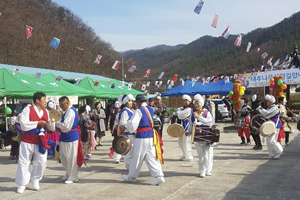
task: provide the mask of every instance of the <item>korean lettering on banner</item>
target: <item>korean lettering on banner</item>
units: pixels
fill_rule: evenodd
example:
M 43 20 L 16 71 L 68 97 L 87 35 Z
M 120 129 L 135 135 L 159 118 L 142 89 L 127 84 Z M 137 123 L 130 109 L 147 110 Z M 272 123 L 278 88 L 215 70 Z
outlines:
M 275 76 L 277 75 L 281 75 L 285 78 L 284 79 L 288 85 L 293 84 L 299 84 L 300 82 L 300 73 L 299 69 L 290 69 L 286 70 L 284 70 L 270 71 L 266 72 L 268 73 L 260 72 L 255 75 L 251 76 L 249 76 L 245 82 L 246 82 L 246 86 L 250 88 L 253 87 L 260 87 L 269 86 L 269 80 Z

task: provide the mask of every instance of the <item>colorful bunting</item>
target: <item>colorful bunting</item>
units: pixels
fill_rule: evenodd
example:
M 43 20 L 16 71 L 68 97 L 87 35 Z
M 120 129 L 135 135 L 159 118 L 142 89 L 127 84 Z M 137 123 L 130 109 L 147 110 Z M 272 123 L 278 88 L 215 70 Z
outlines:
M 54 37 L 50 43 L 50 47 L 51 46 L 56 49 L 57 49 L 60 43 L 60 39 L 59 39 L 55 37 Z
M 26 26 L 26 35 L 27 39 L 32 36 L 32 32 L 33 28 L 27 25 Z
M 20 69 L 14 69 L 13 71 L 13 75 L 17 73 L 19 70 Z
M 250 42 L 248 42 L 246 52 L 249 52 L 252 45 L 252 43 Z
M 229 37 L 230 33 L 230 26 L 228 26 L 222 34 L 223 37 L 227 39 Z
M 165 73 L 163 72 L 162 71 L 158 77 L 158 79 L 162 79 Z
M 80 78 L 76 78 L 75 80 L 75 84 L 79 85 L 81 81 L 81 79 Z
M 268 59 L 267 63 L 268 65 L 272 65 L 271 62 L 272 64 L 273 55 L 272 57 Z
M 175 74 L 172 80 L 174 81 L 172 82 L 176 82 L 177 80 L 178 74 Z
M 147 70 L 144 75 L 145 78 L 148 78 L 150 74 L 151 70 L 152 69 L 147 69 Z
M 144 83 L 141 88 L 142 91 L 145 91 L 146 89 L 146 85 Z
M 197 5 L 194 10 L 195 13 L 199 15 L 204 4 L 205 3 L 201 0 L 200 1 Z
M 42 74 L 43 73 L 36 73 L 35 77 L 36 79 L 40 79 L 40 78 Z
M 132 65 L 128 70 L 128 72 L 132 73 L 136 70 L 136 66 L 134 65 Z
M 94 63 L 99 64 L 100 64 L 100 61 L 102 57 L 102 55 L 98 54 L 94 62 Z
M 62 76 L 58 76 L 55 81 L 60 81 L 62 78 Z
M 216 14 L 215 13 L 214 19 L 211 25 L 212 27 L 217 28 L 218 19 L 218 15 Z
M 265 52 L 260 56 L 264 59 L 268 57 L 268 56 L 267 52 Z
M 112 67 L 112 69 L 117 70 L 120 63 L 119 61 L 115 61 L 115 62 Z
M 234 44 L 236 46 L 240 47 L 241 45 L 242 39 L 242 35 L 239 34 Z

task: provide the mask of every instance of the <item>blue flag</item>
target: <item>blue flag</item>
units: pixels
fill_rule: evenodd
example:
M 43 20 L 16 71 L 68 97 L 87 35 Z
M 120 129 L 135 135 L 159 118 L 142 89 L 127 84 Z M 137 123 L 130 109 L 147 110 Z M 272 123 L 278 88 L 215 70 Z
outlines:
M 204 2 L 201 0 L 200 1 L 197 5 L 194 10 L 195 13 L 199 15 L 203 6 Z
M 56 49 L 57 49 L 60 43 L 60 39 L 59 39 L 55 37 L 54 37 L 50 43 L 50 47 L 51 46 Z

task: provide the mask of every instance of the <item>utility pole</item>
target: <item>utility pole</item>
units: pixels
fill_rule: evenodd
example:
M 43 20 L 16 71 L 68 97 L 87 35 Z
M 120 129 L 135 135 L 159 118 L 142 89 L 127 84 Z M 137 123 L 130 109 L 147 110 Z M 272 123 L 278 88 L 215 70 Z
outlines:
M 123 56 L 122 59 L 122 64 L 121 62 L 122 66 L 122 81 L 124 81 L 125 76 L 124 75 L 124 71 L 123 60 Z

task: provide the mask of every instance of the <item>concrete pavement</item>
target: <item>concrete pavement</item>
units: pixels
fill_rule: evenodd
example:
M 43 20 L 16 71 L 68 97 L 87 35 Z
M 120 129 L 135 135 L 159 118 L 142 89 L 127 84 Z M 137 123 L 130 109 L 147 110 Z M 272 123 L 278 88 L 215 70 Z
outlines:
M 73 184 L 63 184 L 62 178 L 64 174 L 64 168 L 52 158 L 49 158 L 47 168 L 43 179 L 40 183 L 40 191 L 33 191 L 32 183 L 28 185 L 23 195 L 15 193 L 17 188 L 14 182 L 17 165 L 16 162 L 8 159 L 9 154 L 9 150 L 0 150 L 0 199 L 6 200 L 13 199 L 28 199 L 32 200 L 39 199 L 119 199 L 123 200 L 128 199 L 173 199 L 177 200 L 188 199 L 200 199 L 229 200 L 252 199 L 260 200 L 273 199 L 279 200 L 284 199 L 292 200 L 300 199 L 300 164 L 299 135 L 290 135 L 290 145 L 284 148 L 284 153 L 279 160 L 267 160 L 263 158 L 268 155 L 265 144 L 262 150 L 252 150 L 253 145 L 240 145 L 240 140 L 236 132 L 222 133 L 219 147 L 214 148 L 214 157 L 213 176 L 199 179 L 198 160 L 196 151 L 193 145 L 194 161 L 190 162 L 179 161 L 179 158 L 182 154 L 178 146 L 176 138 L 171 138 L 164 131 L 164 155 L 165 163 L 163 166 L 166 182 L 158 186 L 153 186 L 149 184 L 155 179 L 151 177 L 149 172 L 144 162 L 140 175 L 136 183 L 125 183 L 120 176 L 127 173 L 123 162 L 117 164 L 113 164 L 113 159 L 108 157 L 112 139 L 109 133 L 107 132 L 103 142 L 104 145 L 93 152 L 92 158 L 88 163 L 88 167 L 82 167 L 79 172 L 80 182 Z M 220 129 L 231 124 L 218 123 Z

